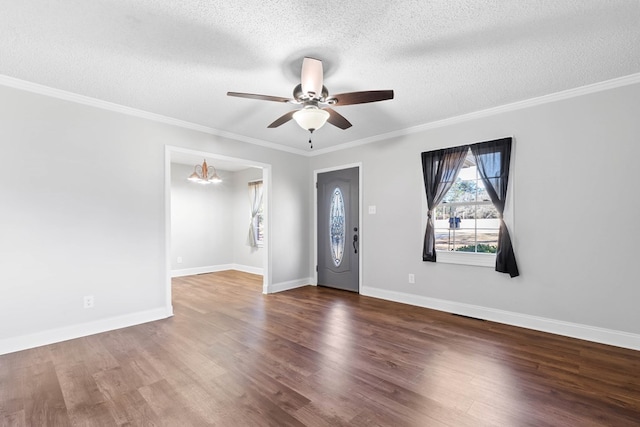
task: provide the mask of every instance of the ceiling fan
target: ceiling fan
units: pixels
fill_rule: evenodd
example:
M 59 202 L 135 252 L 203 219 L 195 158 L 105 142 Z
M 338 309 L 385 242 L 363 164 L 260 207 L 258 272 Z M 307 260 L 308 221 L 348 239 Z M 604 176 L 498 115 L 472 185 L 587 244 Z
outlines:
M 342 106 L 375 102 L 393 99 L 394 95 L 393 90 L 383 90 L 365 91 L 344 93 L 330 96 L 328 90 L 323 84 L 323 69 L 321 60 L 305 57 L 303 61 L 301 73 L 301 83 L 296 86 L 293 91 L 293 98 L 289 98 L 257 94 L 233 92 L 227 92 L 228 96 L 287 103 L 299 105 L 303 107 L 284 114 L 269 125 L 268 128 L 276 128 L 293 119 L 304 129 L 312 133 L 321 127 L 327 122 L 343 130 L 353 126 L 346 118 L 334 110 L 330 106 Z M 313 148 L 310 135 L 309 142 Z

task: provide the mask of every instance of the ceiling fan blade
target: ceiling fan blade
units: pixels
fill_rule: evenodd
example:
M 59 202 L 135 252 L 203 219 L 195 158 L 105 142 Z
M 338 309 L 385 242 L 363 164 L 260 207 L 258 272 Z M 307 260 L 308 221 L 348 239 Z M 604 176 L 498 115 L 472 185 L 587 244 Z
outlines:
M 336 105 L 342 106 L 345 105 L 361 104 L 366 103 L 375 102 L 393 99 L 394 95 L 393 90 L 377 90 L 373 91 L 366 91 L 345 93 L 331 96 L 336 100 Z
M 246 93 L 232 92 L 227 92 L 227 96 L 231 96 L 236 97 L 253 99 L 270 101 L 279 102 L 289 102 L 293 100 L 289 98 L 280 97 L 265 95 Z
M 323 81 L 323 72 L 322 61 L 313 58 L 305 57 L 303 60 L 301 75 L 301 83 L 303 94 L 308 94 L 310 93 L 314 96 L 318 97 L 322 95 Z
M 287 113 L 286 113 L 277 119 L 268 126 L 268 128 L 275 128 L 289 121 L 293 118 L 293 114 L 299 110 L 294 110 Z
M 340 114 L 334 110 L 330 108 L 325 108 L 323 109 L 329 113 L 329 117 L 327 120 L 329 123 L 343 130 L 348 128 L 353 125 L 344 117 Z

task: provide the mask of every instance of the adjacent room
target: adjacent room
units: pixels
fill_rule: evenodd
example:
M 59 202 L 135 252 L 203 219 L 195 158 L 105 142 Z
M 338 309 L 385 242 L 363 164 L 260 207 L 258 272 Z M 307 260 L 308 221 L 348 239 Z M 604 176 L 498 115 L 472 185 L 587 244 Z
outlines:
M 640 293 L 635 266 L 640 235 L 635 169 L 640 153 L 640 5 L 636 0 L 514 2 L 510 1 L 350 2 L 260 2 L 25 0 L 3 4 L 0 21 L 0 426 L 220 425 L 225 426 L 640 426 Z
M 268 196 L 264 194 L 263 169 L 239 160 L 230 161 L 219 158 L 202 159 L 192 153 L 183 151 L 174 151 L 170 153 L 171 159 L 171 182 L 170 193 L 171 239 L 170 243 L 171 277 L 179 277 L 228 270 L 237 270 L 262 276 L 264 272 L 263 265 L 267 255 L 264 243 L 264 202 Z

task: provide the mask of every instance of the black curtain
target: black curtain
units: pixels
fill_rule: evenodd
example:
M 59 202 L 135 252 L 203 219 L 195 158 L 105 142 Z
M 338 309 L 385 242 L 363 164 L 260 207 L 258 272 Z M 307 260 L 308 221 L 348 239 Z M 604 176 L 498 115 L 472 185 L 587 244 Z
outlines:
M 470 146 L 472 152 L 475 158 L 479 173 L 487 191 L 500 216 L 500 224 L 496 260 L 496 271 L 506 273 L 515 278 L 519 273 L 510 236 L 503 217 L 507 192 L 510 160 L 512 138 L 506 138 L 496 140 L 474 144 Z
M 428 208 L 428 215 L 423 247 L 423 261 L 436 262 L 434 223 L 432 219 L 433 211 L 440 203 L 448 191 L 454 183 L 462 167 L 469 148 L 466 146 L 431 151 L 422 153 L 422 159 L 423 175 Z

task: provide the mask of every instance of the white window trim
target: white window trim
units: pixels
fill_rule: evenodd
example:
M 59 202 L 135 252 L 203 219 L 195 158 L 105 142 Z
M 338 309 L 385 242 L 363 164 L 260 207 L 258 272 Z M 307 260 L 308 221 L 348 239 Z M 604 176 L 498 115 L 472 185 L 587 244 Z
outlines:
M 495 267 L 496 259 L 496 253 L 479 253 L 471 252 L 449 251 L 444 251 L 436 250 L 436 263 L 442 263 L 488 267 Z

